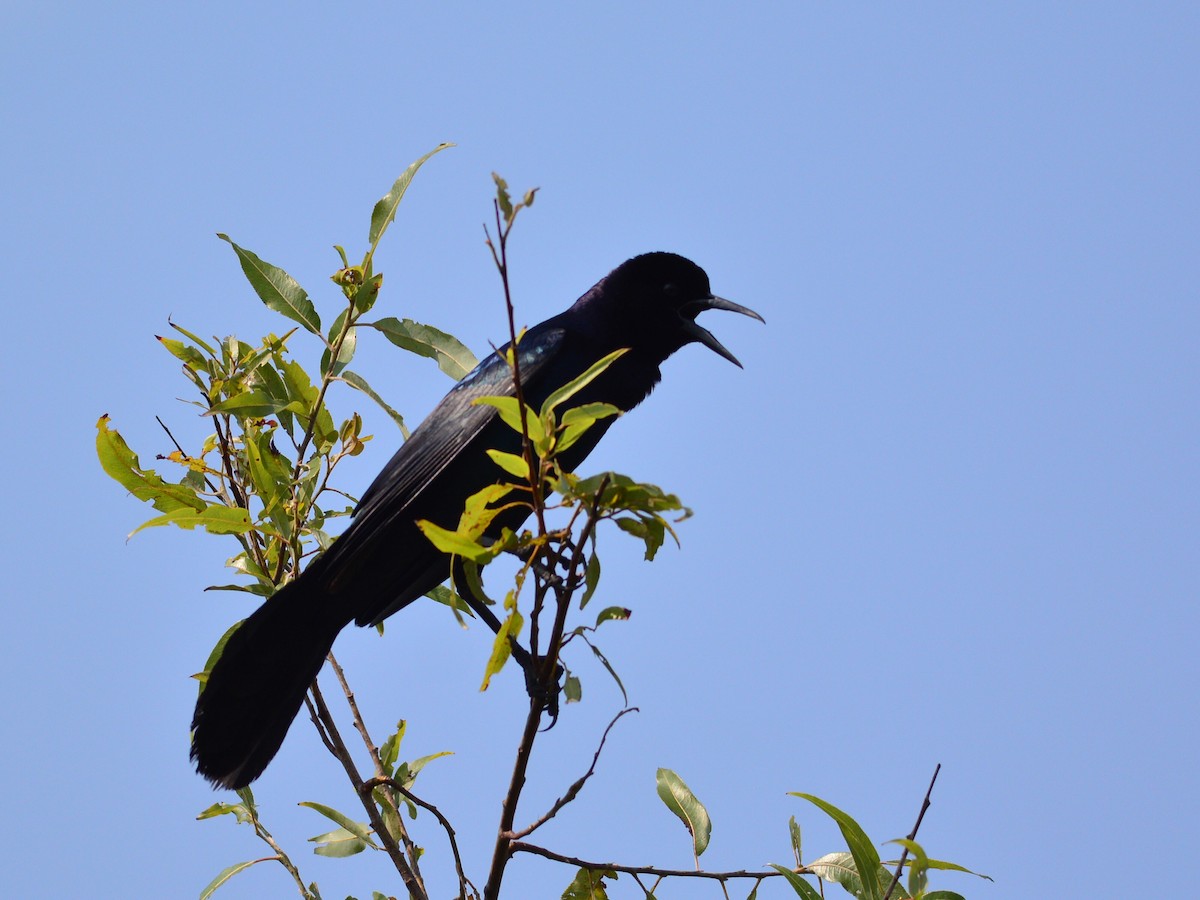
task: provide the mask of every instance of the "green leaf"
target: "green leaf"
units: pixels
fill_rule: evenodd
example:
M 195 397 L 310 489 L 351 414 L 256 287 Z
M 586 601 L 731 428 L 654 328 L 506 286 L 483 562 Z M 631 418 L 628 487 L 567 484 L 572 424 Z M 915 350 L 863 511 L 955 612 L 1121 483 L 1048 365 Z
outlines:
M 539 413 L 544 417 L 550 414 L 562 403 L 569 399 L 589 384 L 611 366 L 613 362 L 628 351 L 624 349 L 619 349 L 607 355 L 592 365 L 583 373 L 551 393 L 544 402 Z
M 631 610 L 623 607 L 615 606 L 610 606 L 601 611 L 597 616 L 596 621 L 596 627 L 607 621 L 614 620 L 627 620 L 631 615 Z
M 314 848 L 315 854 L 331 858 L 345 858 L 360 853 L 371 845 L 345 828 L 339 828 L 327 833 L 309 838 L 308 841 L 319 845 Z
M 807 868 L 814 874 L 826 881 L 838 884 L 847 892 L 860 899 L 868 896 L 869 885 L 865 888 L 856 862 L 852 854 L 844 851 L 829 853 L 808 864 Z M 884 868 L 882 864 L 875 869 L 877 881 L 882 891 L 891 883 L 892 873 Z M 903 900 L 911 895 L 898 883 L 891 896 L 897 900 Z
M 462 379 L 476 366 L 478 361 L 470 350 L 454 337 L 431 326 L 425 325 L 406 318 L 402 320 L 394 317 L 387 317 L 372 323 L 362 323 L 378 330 L 394 344 L 417 355 L 435 360 L 442 371 L 457 381 Z
M 423 756 L 413 760 L 407 764 L 407 773 L 404 780 L 406 788 L 410 786 L 415 780 L 420 771 L 430 762 L 439 758 L 453 755 L 453 751 L 443 751 Z
M 628 705 L 628 696 L 621 680 L 610 663 L 601 651 L 594 645 L 589 642 L 589 646 L 594 654 L 600 661 L 609 673 L 616 683 L 622 694 L 625 705 Z
M 424 595 L 435 601 L 451 608 L 461 624 L 465 629 L 466 625 L 462 620 L 461 614 L 465 613 L 474 619 L 475 614 L 453 590 L 443 585 L 439 585 Z
M 897 844 L 911 852 L 913 858 L 908 863 L 909 868 L 908 879 L 908 889 L 911 894 L 918 894 L 924 891 L 927 886 L 928 857 L 922 846 L 915 841 L 906 838 L 902 838 L 887 842 Z
M 574 675 L 570 675 L 564 680 L 563 691 L 567 703 L 578 702 L 581 700 L 582 692 L 580 679 Z
M 965 900 L 962 894 L 947 890 L 938 890 L 924 894 L 921 900 Z
M 348 365 L 353 358 L 357 342 L 356 338 L 357 330 L 354 326 L 350 327 L 343 338 L 336 361 L 331 364 L 330 358 L 331 352 L 329 348 L 333 346 L 341 333 L 344 326 L 347 310 L 343 309 L 335 319 L 329 330 L 327 338 L 328 346 L 321 356 L 320 369 L 322 377 L 332 373 L 335 377 Z
M 808 900 L 822 900 L 821 894 L 797 873 L 781 865 L 771 863 L 771 867 L 781 874 L 797 895 Z
M 618 876 L 614 870 L 609 869 L 593 870 L 581 868 L 561 896 L 561 900 L 608 900 L 608 896 L 603 879 L 616 880 Z
M 275 413 L 287 404 L 263 392 L 257 391 L 246 391 L 215 404 L 206 411 L 204 415 L 211 415 L 221 413 L 228 413 L 241 418 L 265 418 Z
M 199 350 L 185 342 L 156 335 L 157 340 L 170 352 L 179 359 L 187 366 L 198 371 L 207 371 L 208 360 Z
M 203 510 L 207 502 L 187 486 L 167 483 L 154 471 L 141 468 L 137 457 L 128 446 L 119 433 L 108 428 L 109 417 L 103 414 L 96 423 L 98 430 L 96 448 L 98 457 L 103 470 L 139 500 L 150 501 L 153 507 L 166 513 L 181 509 Z
M 472 401 L 476 405 L 487 405 L 496 408 L 502 421 L 518 434 L 522 434 L 522 425 L 520 409 L 520 405 L 515 397 L 501 396 L 485 396 Z M 530 440 L 536 445 L 543 444 L 547 440 L 542 421 L 529 406 L 525 406 L 526 417 L 525 421 Z
M 345 369 L 338 376 L 338 381 L 343 381 L 355 389 L 361 391 L 381 406 L 384 412 L 388 414 L 400 429 L 400 433 L 408 440 L 408 427 L 404 423 L 404 417 L 389 406 L 386 401 L 375 392 L 374 388 L 367 384 L 367 380 L 356 372 Z
M 624 531 L 643 540 L 645 548 L 644 558 L 648 561 L 652 561 L 663 544 L 665 537 L 665 525 L 658 516 L 641 518 L 631 517 L 622 517 L 614 519 L 615 523 Z
M 406 731 L 406 720 L 401 719 L 398 723 L 396 729 L 383 743 L 380 747 L 380 756 L 382 765 L 388 775 L 392 775 L 399 753 L 399 749 Z
M 212 346 L 191 332 L 172 322 L 168 318 L 168 324 L 177 331 L 182 334 L 205 351 L 212 358 L 216 359 L 216 352 Z
M 229 866 L 221 871 L 202 891 L 199 896 L 199 900 L 208 900 L 218 888 L 227 882 L 230 878 L 260 862 L 267 861 L 271 858 L 263 858 L 243 862 Z
M 492 484 L 473 494 L 466 500 L 458 525 L 457 533 L 477 540 L 481 537 L 498 514 L 511 506 L 511 503 L 496 508 L 491 505 L 502 499 L 514 490 L 514 486 L 505 484 Z
M 317 803 L 309 801 L 303 801 L 297 805 L 310 808 L 318 812 L 372 847 L 378 849 L 372 838 L 370 826 L 365 823 L 356 822 L 333 808 Z
M 413 163 L 396 179 L 389 191 L 377 202 L 372 212 L 369 236 L 370 249 L 367 255 L 368 260 L 372 257 L 384 233 L 395 217 L 399 205 L 415 174 L 424 163 L 437 153 L 455 145 L 451 143 L 443 142 Z
M 497 202 L 503 217 L 505 221 L 511 221 L 513 214 L 513 207 L 506 180 L 497 173 L 493 171 L 492 176 L 497 188 Z
M 684 824 L 692 837 L 694 854 L 698 860 L 708 846 L 711 835 L 711 821 L 705 808 L 678 775 L 669 769 L 659 768 L 656 775 L 657 793 L 664 803 Z
M 468 537 L 457 532 L 448 530 L 427 520 L 418 520 L 416 524 L 436 548 L 443 553 L 459 556 L 481 565 L 491 561 L 502 550 L 496 545 L 487 548 Z
M 580 601 L 580 609 L 582 610 L 590 600 L 597 588 L 601 573 L 601 567 L 600 560 L 597 554 L 593 551 L 588 560 L 585 570 L 585 589 Z
M 794 816 L 791 816 L 789 820 L 789 831 L 791 843 L 794 853 L 795 860 L 798 867 L 802 865 L 802 860 L 801 847 L 802 843 L 801 838 L 801 830 Z
M 315 334 L 321 335 L 321 325 L 319 317 L 305 290 L 285 271 L 262 260 L 253 253 L 237 245 L 226 234 L 218 233 L 219 238 L 228 242 L 236 253 L 244 273 L 257 294 L 267 307 L 296 322 Z
M 199 511 L 187 508 L 176 510 L 145 522 L 127 536 L 130 537 L 147 528 L 173 524 L 189 530 L 199 525 L 211 534 L 239 534 L 248 532 L 253 529 L 248 512 L 244 509 L 215 504 Z
M 519 635 L 523 626 L 523 617 L 514 605 L 494 639 L 492 652 L 486 667 L 483 681 L 480 690 L 485 690 L 489 687 L 491 677 L 501 671 L 511 654 L 510 636 L 514 639 Z
M 234 804 L 219 802 L 212 805 L 196 816 L 197 821 L 224 815 L 231 814 L 235 816 L 239 824 L 250 823 L 253 819 L 246 807 L 242 803 Z
M 562 430 L 557 440 L 557 449 L 560 453 L 566 450 L 579 440 L 596 422 L 602 419 L 623 414 L 618 407 L 605 403 L 592 403 L 566 410 L 561 419 Z
M 878 853 L 869 838 L 853 818 L 833 805 L 811 794 L 796 792 L 788 792 L 793 796 L 808 800 L 834 819 L 848 845 L 863 885 L 862 900 L 881 900 L 884 889 L 880 883 L 879 874 L 882 870 Z
M 529 468 L 524 456 L 504 452 L 488 448 L 487 454 L 503 470 L 525 481 L 529 481 Z

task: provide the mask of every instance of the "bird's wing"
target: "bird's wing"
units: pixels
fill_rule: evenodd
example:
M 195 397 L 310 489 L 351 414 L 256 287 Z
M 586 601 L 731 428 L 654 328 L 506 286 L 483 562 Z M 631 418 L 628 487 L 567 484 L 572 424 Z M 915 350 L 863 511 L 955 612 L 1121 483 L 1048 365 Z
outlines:
M 354 515 L 361 520 L 373 518 L 381 512 L 388 518 L 407 507 L 423 490 L 435 481 L 438 473 L 460 454 L 498 414 L 493 406 L 474 403 L 483 396 L 515 396 L 511 369 L 500 354 L 492 353 L 450 391 L 401 447 L 362 496 Z M 560 328 L 551 328 L 536 334 L 529 332 L 519 343 L 518 359 L 523 387 L 535 385 L 539 372 L 562 345 L 565 332 Z

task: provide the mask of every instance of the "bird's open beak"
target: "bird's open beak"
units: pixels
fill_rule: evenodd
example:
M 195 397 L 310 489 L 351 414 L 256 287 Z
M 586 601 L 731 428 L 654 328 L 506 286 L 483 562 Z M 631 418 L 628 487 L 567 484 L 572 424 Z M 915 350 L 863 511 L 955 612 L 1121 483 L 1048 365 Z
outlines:
M 742 364 L 712 333 L 695 322 L 694 316 L 684 315 L 683 320 L 683 331 L 692 339 L 702 344 L 741 368 Z M 696 315 L 705 310 L 712 309 L 727 310 L 751 317 L 765 324 L 765 320 L 756 312 L 746 307 L 726 299 L 714 295 L 695 302 L 688 305 L 685 310 L 689 315 L 694 310 Z

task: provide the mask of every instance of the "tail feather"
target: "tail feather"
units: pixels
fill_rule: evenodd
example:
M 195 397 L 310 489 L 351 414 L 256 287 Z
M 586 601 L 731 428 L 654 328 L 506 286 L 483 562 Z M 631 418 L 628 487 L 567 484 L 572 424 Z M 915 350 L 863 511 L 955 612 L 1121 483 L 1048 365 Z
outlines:
M 192 723 L 193 733 L 190 755 L 201 775 L 218 787 L 241 789 L 257 778 L 277 753 L 338 633 L 349 621 L 332 614 L 338 604 L 332 603 L 318 580 L 301 579 L 276 592 L 230 636 L 196 704 Z

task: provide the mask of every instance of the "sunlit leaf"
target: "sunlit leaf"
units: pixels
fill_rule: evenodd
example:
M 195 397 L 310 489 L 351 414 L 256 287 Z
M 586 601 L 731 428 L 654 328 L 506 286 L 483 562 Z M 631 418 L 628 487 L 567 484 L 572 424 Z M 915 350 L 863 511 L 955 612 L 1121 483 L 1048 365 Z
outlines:
M 315 334 L 321 335 L 321 325 L 319 317 L 305 290 L 285 270 L 261 260 L 258 256 L 234 243 L 227 235 L 219 233 L 217 237 L 228 242 L 236 253 L 244 273 L 257 294 L 267 307 L 298 323 Z
M 657 793 L 664 803 L 683 823 L 692 837 L 694 854 L 697 859 L 703 854 L 709 843 L 711 835 L 711 821 L 705 808 L 677 774 L 667 768 L 658 768 L 656 776 Z
M 337 810 L 319 803 L 308 801 L 302 801 L 297 805 L 310 808 L 328 818 L 353 835 L 376 849 L 371 833 L 371 827 L 366 823 L 356 822 Z
M 513 640 L 520 634 L 524 621 L 520 612 L 514 607 L 510 611 L 494 640 L 492 652 L 486 667 L 481 690 L 485 690 L 489 687 L 491 677 L 501 671 L 511 654 L 510 636 Z
M 181 341 L 160 336 L 156 336 L 157 340 L 170 352 L 188 366 L 198 371 L 207 371 L 208 360 L 198 349 Z
M 500 550 L 493 546 L 483 546 L 470 538 L 455 531 L 451 531 L 426 520 L 418 520 L 416 524 L 436 548 L 444 553 L 460 556 L 478 564 L 485 564 L 495 557 Z
M 457 381 L 466 376 L 478 363 L 473 353 L 454 337 L 431 326 L 418 323 L 410 319 L 398 319 L 394 317 L 387 317 L 372 323 L 362 323 L 378 330 L 394 344 L 418 355 L 435 360 L 442 371 Z
M 502 421 L 518 434 L 522 434 L 522 423 L 520 405 L 515 397 L 499 396 L 489 396 L 478 398 L 472 402 L 476 405 L 487 405 L 496 408 Z M 526 406 L 525 426 L 531 440 L 536 444 L 544 444 L 546 440 L 546 434 L 541 420 L 531 408 Z
M 834 819 L 840 829 L 853 857 L 857 871 L 862 880 L 863 900 L 881 900 L 884 888 L 880 883 L 881 868 L 879 855 L 869 838 L 853 818 L 833 805 L 813 795 L 799 792 L 788 792 L 793 796 L 808 800 Z
M 580 375 L 553 391 L 546 399 L 542 405 L 539 415 L 545 416 L 556 410 L 558 406 L 576 394 L 602 374 L 621 356 L 626 353 L 628 349 L 619 349 L 605 356 L 592 365 Z
M 207 503 L 188 486 L 172 484 L 165 481 L 155 471 L 141 468 L 138 459 L 118 432 L 108 429 L 109 416 L 103 415 L 97 422 L 98 432 L 96 446 L 97 454 L 103 470 L 139 500 L 150 501 L 154 508 L 166 513 L 181 509 L 203 510 Z
M 200 893 L 199 900 L 208 900 L 216 890 L 237 874 L 261 862 L 268 861 L 267 858 L 246 861 L 232 865 L 222 870 Z
M 403 417 L 384 400 L 367 382 L 363 377 L 349 370 L 344 370 L 339 374 L 338 379 L 364 393 L 373 400 L 389 415 L 399 428 L 404 438 L 408 439 L 409 431 L 405 424 Z
M 369 236 L 370 249 L 369 256 L 373 254 L 383 234 L 394 219 L 399 205 L 415 174 L 424 163 L 437 153 L 454 145 L 445 141 L 412 163 L 396 180 L 390 189 L 376 204 L 372 212 Z
M 317 844 L 314 850 L 315 854 L 331 858 L 343 858 L 358 854 L 372 845 L 345 828 L 339 828 L 334 830 L 308 839 L 309 842 Z
M 245 533 L 253 529 L 248 512 L 244 509 L 214 504 L 202 510 L 178 509 L 145 522 L 128 535 L 131 537 L 144 529 L 171 524 L 189 530 L 199 525 L 212 534 L 234 534 Z
M 596 627 L 607 621 L 618 620 L 626 620 L 631 616 L 631 611 L 627 608 L 616 606 L 610 606 L 601 611 L 596 617 Z
M 529 467 L 523 456 L 492 449 L 487 449 L 487 454 L 503 470 L 525 481 L 529 480 Z
M 771 867 L 781 874 L 797 895 L 807 900 L 822 900 L 821 893 L 797 873 L 783 866 L 771 863 Z
M 617 880 L 617 873 L 611 869 L 593 870 L 581 868 L 561 896 L 561 900 L 609 900 L 603 879 Z

